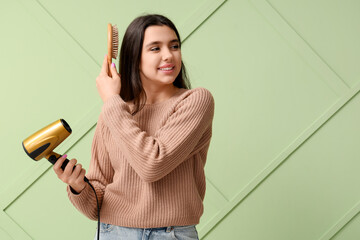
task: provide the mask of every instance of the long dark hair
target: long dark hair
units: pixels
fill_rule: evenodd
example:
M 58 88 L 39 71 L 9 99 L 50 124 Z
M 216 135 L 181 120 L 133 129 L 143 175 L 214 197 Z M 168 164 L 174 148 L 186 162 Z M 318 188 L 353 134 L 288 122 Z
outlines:
M 119 63 L 119 71 L 121 78 L 121 88 L 120 95 L 124 101 L 134 101 L 134 105 L 135 107 L 132 113 L 134 115 L 143 108 L 146 102 L 146 94 L 143 88 L 140 76 L 140 70 L 139 70 L 142 51 L 144 36 L 145 31 L 147 27 L 155 25 L 158 26 L 167 26 L 174 31 L 179 41 L 179 46 L 181 49 L 181 42 L 179 34 L 174 24 L 169 19 L 164 16 L 155 14 L 139 16 L 131 22 L 126 31 L 121 45 Z M 181 88 L 190 89 L 191 87 L 183 61 L 181 61 L 181 68 L 180 72 L 173 83 L 174 86 Z

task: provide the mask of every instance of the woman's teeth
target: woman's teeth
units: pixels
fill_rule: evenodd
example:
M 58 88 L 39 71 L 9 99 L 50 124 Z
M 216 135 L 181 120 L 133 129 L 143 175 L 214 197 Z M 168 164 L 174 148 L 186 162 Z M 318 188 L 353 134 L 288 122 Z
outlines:
M 166 70 L 164 71 L 168 70 L 171 70 L 175 67 L 170 67 L 166 68 L 158 68 L 161 70 Z

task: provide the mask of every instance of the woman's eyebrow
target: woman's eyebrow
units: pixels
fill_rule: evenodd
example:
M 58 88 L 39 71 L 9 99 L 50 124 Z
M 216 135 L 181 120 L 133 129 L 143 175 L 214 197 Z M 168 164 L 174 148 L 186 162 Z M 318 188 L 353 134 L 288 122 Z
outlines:
M 163 42 L 159 41 L 155 41 L 151 42 L 144 47 L 150 47 L 148 46 L 160 44 Z M 174 39 L 170 41 L 168 42 L 170 43 L 179 43 L 179 40 L 178 39 Z

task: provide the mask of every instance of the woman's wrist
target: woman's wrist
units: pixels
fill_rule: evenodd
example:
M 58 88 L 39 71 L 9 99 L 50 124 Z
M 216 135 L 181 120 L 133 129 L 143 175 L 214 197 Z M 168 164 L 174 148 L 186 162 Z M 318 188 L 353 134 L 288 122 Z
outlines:
M 82 187 L 74 187 L 70 185 L 69 186 L 70 190 L 73 194 L 77 195 L 79 194 L 85 189 L 86 185 Z

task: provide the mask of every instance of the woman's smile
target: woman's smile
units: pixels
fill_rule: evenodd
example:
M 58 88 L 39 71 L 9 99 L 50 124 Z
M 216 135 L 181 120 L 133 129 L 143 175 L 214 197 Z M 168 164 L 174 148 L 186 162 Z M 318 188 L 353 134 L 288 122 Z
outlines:
M 173 64 L 167 64 L 165 65 L 164 65 L 158 68 L 158 70 L 166 74 L 173 73 L 175 68 L 175 65 Z

